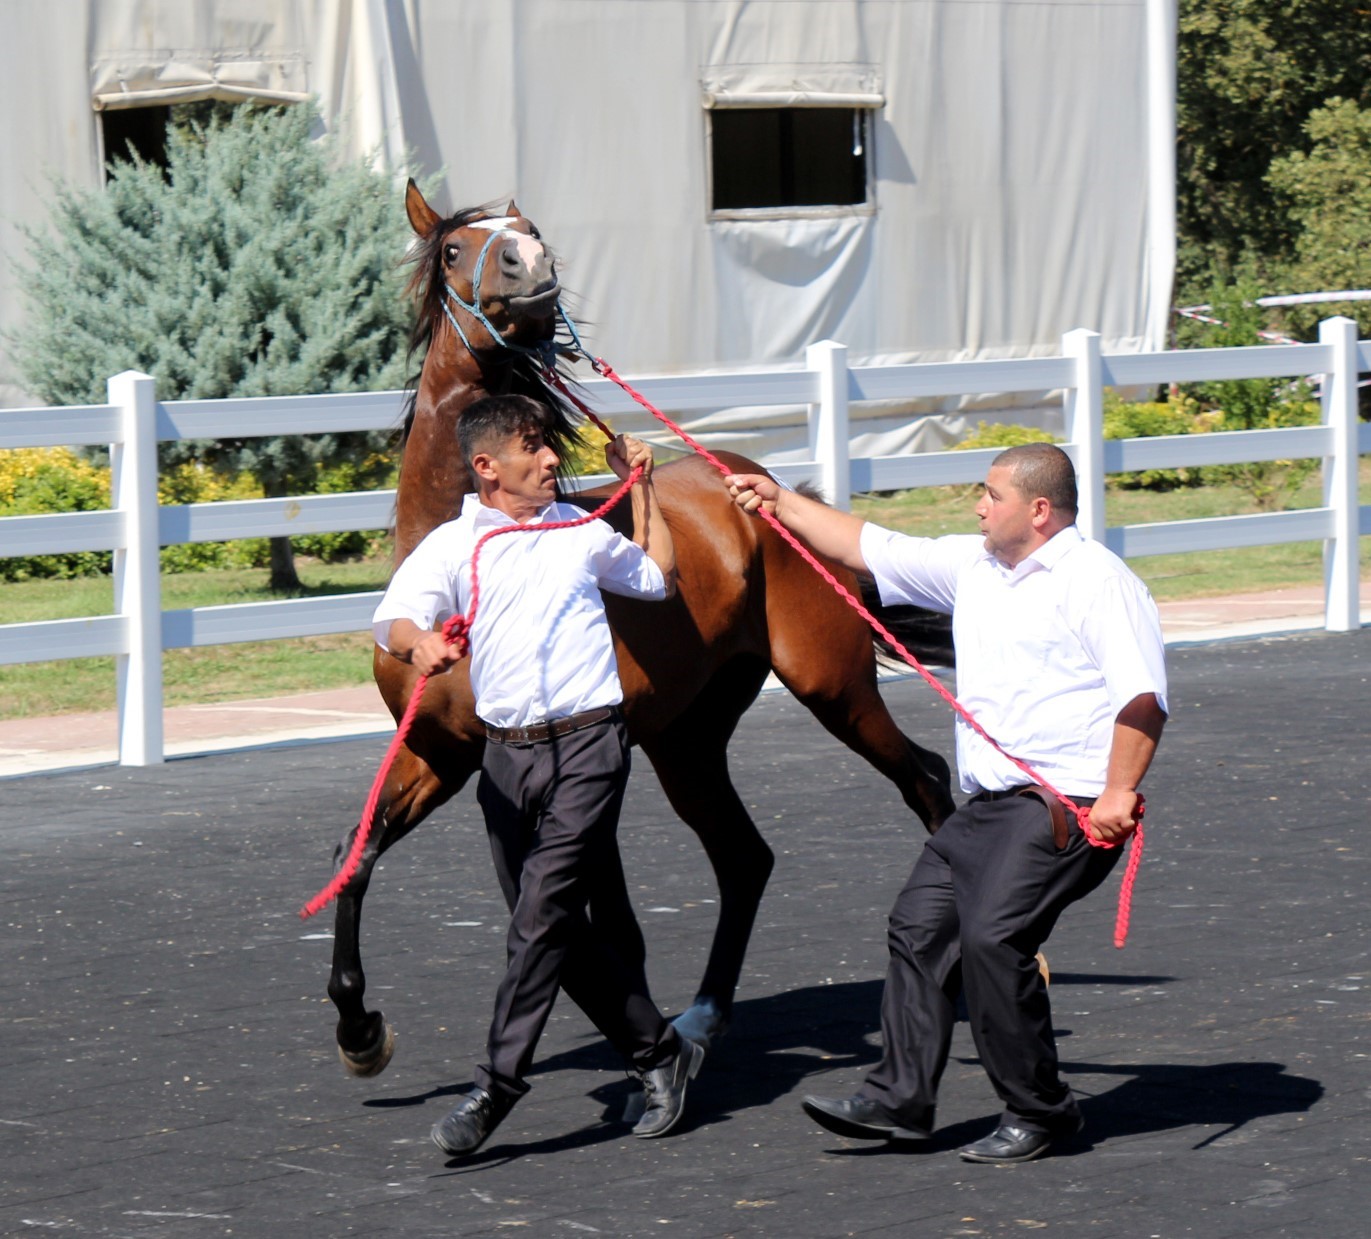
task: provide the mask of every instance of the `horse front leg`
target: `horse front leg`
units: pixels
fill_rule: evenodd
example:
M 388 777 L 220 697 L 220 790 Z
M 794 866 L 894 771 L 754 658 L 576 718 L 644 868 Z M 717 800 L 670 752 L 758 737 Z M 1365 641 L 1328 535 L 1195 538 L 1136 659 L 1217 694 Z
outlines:
M 719 895 L 719 915 L 705 971 L 692 1005 L 673 1021 L 680 1032 L 707 1047 L 727 1030 L 744 959 L 761 900 L 774 865 L 774 854 L 762 838 L 730 779 L 726 749 L 737 721 L 758 692 L 768 670 L 764 664 L 737 659 L 716 676 L 690 707 L 659 735 L 643 742 L 643 750 L 652 762 L 671 807 L 700 839 L 715 874 Z
M 377 859 L 462 787 L 466 776 L 443 778 L 409 749 L 401 749 L 386 779 L 379 798 L 374 823 L 355 874 L 336 899 L 334 938 L 328 993 L 338 1012 L 336 1038 L 340 1060 L 350 1074 L 364 1078 L 378 1074 L 388 1065 L 394 1049 L 394 1031 L 380 1010 L 368 1011 L 365 1002 L 365 978 L 360 955 L 361 908 Z M 360 823 L 345 834 L 334 852 L 335 873 L 349 854 Z

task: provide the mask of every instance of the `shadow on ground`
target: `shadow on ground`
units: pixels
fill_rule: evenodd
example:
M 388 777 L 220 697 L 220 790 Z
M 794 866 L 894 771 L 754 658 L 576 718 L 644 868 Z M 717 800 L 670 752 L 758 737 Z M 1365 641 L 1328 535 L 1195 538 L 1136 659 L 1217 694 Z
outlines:
M 807 1077 L 847 1070 L 851 1088 L 878 1055 L 870 1037 L 878 1026 L 880 980 L 803 988 L 738 1003 L 730 1032 L 716 1046 L 691 1091 L 689 1109 L 678 1131 L 709 1127 L 750 1108 L 792 1104 Z M 1222 1127 L 1193 1147 L 1202 1148 L 1263 1117 L 1307 1112 L 1323 1095 L 1323 1086 L 1316 1080 L 1286 1074 L 1285 1064 L 1269 1062 L 1110 1064 L 1062 1061 L 1066 1077 L 1118 1077 L 1118 1085 L 1081 1100 L 1087 1131 L 1055 1151 L 1070 1156 L 1106 1141 L 1184 1127 Z M 640 1086 L 628 1075 L 589 1092 L 603 1106 L 601 1125 L 542 1140 L 522 1141 L 516 1150 L 497 1141 L 475 1156 L 450 1163 L 468 1170 L 507 1162 L 514 1158 L 622 1140 L 624 1108 Z M 904 1155 L 947 1150 L 981 1137 L 995 1116 L 940 1127 L 928 1145 L 843 1144 L 832 1151 L 846 1155 Z M 615 1071 L 620 1063 L 609 1045 L 587 1033 L 587 1044 L 537 1062 L 532 1077 L 570 1070 Z M 1059 974 L 1054 985 L 1162 985 L 1173 978 L 1161 976 Z M 405 1097 L 374 1098 L 363 1104 L 379 1108 L 420 1106 L 435 1099 L 463 1094 L 472 1084 L 468 1081 Z M 955 1061 L 975 1065 L 973 1057 Z

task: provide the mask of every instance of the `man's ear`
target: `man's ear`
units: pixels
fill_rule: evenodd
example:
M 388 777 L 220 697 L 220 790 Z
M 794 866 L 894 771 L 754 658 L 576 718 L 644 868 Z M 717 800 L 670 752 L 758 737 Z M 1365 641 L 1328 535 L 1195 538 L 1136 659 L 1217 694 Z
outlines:
M 470 470 L 479 478 L 486 481 L 495 481 L 497 477 L 497 471 L 495 467 L 495 458 L 493 454 L 484 452 L 476 452 L 469 463 Z

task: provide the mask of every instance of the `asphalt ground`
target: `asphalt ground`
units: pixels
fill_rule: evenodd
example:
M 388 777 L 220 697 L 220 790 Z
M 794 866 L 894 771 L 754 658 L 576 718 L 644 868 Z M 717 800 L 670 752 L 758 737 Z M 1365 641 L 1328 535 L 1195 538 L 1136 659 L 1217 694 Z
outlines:
M 1044 1160 L 1010 1168 L 965 1164 L 953 1150 L 991 1129 L 999 1108 L 959 1024 L 933 1142 L 918 1152 L 840 1138 L 818 1129 L 798 1107 L 801 1094 L 848 1095 L 875 1057 L 885 915 L 923 836 L 887 784 L 828 737 L 787 695 L 765 695 L 744 720 L 732 752 L 737 783 L 777 854 L 729 1033 L 710 1054 L 675 1135 L 639 1142 L 615 1121 L 629 1086 L 608 1050 L 571 1003 L 560 1001 L 541 1044 L 531 1092 L 475 1158 L 452 1162 L 429 1142 L 428 1130 L 469 1084 L 503 960 L 504 915 L 470 789 L 384 858 L 368 899 L 363 943 L 370 992 L 399 1030 L 395 1062 L 375 1080 L 347 1079 L 334 1056 L 327 916 L 301 923 L 296 910 L 327 879 L 333 841 L 358 814 L 385 738 L 281 746 L 178 759 L 161 766 L 43 773 L 0 783 L 0 884 L 4 906 L 0 1235 L 240 1237 L 531 1235 L 802 1236 L 876 1235 L 1359 1236 L 1368 1233 L 1371 1017 L 1368 719 L 1371 715 L 1371 629 L 1189 644 L 1170 649 L 1173 718 L 1148 785 L 1147 842 L 1127 949 L 1111 947 L 1117 876 L 1064 918 L 1048 949 L 1062 1064 L 1084 1105 L 1086 1132 Z M 646 761 L 636 766 L 620 833 L 645 931 L 654 993 L 668 1011 L 690 1002 L 713 926 L 715 889 L 700 847 L 668 811 Z M 921 682 L 899 681 L 884 690 L 910 735 L 949 749 L 950 715 Z

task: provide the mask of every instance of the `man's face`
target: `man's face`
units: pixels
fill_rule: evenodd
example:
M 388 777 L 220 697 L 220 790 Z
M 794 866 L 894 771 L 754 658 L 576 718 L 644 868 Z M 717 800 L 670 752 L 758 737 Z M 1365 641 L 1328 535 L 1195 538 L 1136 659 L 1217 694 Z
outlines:
M 992 466 L 987 475 L 982 494 L 975 508 L 986 550 L 1007 566 L 1013 567 L 1035 548 L 1039 538 L 1034 518 L 1046 504 L 1045 499 L 1027 500 L 1012 480 L 1012 470 L 1006 466 Z
M 542 430 L 529 428 L 511 435 L 489 459 L 499 490 L 511 499 L 539 509 L 556 498 L 558 456 L 544 441 Z

